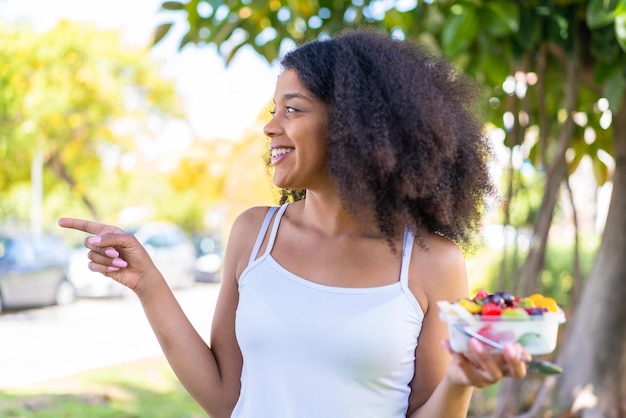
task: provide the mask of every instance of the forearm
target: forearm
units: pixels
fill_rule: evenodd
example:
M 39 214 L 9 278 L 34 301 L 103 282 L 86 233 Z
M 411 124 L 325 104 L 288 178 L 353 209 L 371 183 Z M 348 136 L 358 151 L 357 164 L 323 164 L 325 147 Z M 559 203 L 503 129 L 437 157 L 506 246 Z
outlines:
M 241 365 L 240 356 L 233 347 L 237 347 L 234 331 L 234 319 L 228 322 L 233 327 L 225 332 L 233 335 L 226 345 L 222 343 L 221 354 L 221 362 L 192 325 L 184 313 L 162 275 L 155 266 L 147 252 L 135 236 L 113 226 L 76 218 L 61 218 L 58 222 L 61 227 L 82 231 L 92 235 L 85 240 L 85 246 L 90 250 L 88 254 L 90 269 L 101 273 L 134 290 L 140 301 L 150 324 L 170 365 L 182 383 L 201 406 L 214 418 L 229 417 L 238 396 Z M 236 303 L 232 303 L 232 317 L 234 317 Z
M 409 418 L 466 418 L 473 391 L 473 386 L 458 385 L 450 382 L 448 378 L 444 377 L 428 400 L 413 413 Z
M 172 369 L 183 385 L 192 396 L 212 417 L 227 416 L 230 412 L 236 400 L 233 394 L 237 392 L 233 388 L 234 382 L 227 382 L 223 378 L 213 352 L 188 319 L 169 287 L 159 274 L 155 277 L 148 289 L 137 290 L 137 294 L 147 318 L 166 357 Z

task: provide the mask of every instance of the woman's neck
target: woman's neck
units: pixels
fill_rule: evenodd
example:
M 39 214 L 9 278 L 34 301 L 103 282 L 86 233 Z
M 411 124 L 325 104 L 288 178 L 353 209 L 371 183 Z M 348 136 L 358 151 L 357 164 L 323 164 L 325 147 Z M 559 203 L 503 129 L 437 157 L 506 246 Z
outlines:
M 292 212 L 286 214 L 291 221 L 304 227 L 311 228 L 324 235 L 329 236 L 357 235 L 371 237 L 382 237 L 382 235 L 378 230 L 373 215 L 371 220 L 363 220 L 356 217 L 346 210 L 342 202 L 337 195 L 333 196 L 325 196 L 307 191 L 307 197 L 301 201 L 294 203 Z

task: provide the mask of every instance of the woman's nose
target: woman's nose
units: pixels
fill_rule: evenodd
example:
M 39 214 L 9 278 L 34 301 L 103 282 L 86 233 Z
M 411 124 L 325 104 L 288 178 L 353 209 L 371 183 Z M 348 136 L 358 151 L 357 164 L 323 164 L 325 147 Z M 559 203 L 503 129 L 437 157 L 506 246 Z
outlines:
M 280 124 L 276 115 L 274 115 L 270 121 L 264 126 L 263 131 L 266 136 L 269 137 L 275 136 L 280 133 L 282 129 L 281 130 Z

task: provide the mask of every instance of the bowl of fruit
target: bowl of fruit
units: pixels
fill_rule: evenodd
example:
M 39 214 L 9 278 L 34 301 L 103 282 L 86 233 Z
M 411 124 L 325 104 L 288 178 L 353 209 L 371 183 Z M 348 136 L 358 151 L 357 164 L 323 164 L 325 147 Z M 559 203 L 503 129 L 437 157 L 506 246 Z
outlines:
M 452 350 L 456 352 L 465 352 L 469 351 L 468 344 L 471 334 L 503 345 L 512 342 L 519 342 L 531 356 L 551 353 L 556 347 L 559 325 L 565 322 L 565 315 L 554 299 L 537 293 L 526 297 L 516 297 L 507 292 L 501 292 L 489 293 L 484 290 L 479 290 L 473 298 L 462 298 L 452 303 L 445 301 L 437 302 L 440 309 L 440 318 L 448 324 L 450 343 Z

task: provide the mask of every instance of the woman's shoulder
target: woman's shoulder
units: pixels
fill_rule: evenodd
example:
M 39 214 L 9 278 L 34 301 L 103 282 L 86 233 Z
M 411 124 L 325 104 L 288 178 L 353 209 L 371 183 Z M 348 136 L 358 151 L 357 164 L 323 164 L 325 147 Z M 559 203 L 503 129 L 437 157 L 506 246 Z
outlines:
M 453 241 L 448 238 L 438 234 L 432 233 L 428 233 L 418 241 L 417 247 L 416 247 L 418 254 L 422 253 L 424 256 L 424 262 L 430 262 L 445 268 L 449 263 L 456 264 L 460 263 L 464 264 L 465 259 L 461 248 Z
M 258 224 L 260 226 L 268 213 L 272 206 L 255 206 L 247 209 L 240 213 L 235 220 L 233 224 L 233 228 L 247 228 Z
M 254 206 L 256 207 L 251 207 L 241 212 L 235 219 L 231 227 L 229 240 L 238 242 L 247 241 L 252 237 L 256 237 L 256 233 L 259 232 L 264 220 L 272 206 Z
M 266 216 L 271 207 L 269 206 L 255 206 L 247 209 L 240 213 L 232 224 L 228 241 L 227 250 L 228 259 L 232 261 L 236 267 L 236 277 L 238 277 L 248 263 L 250 255 L 252 251 Z
M 464 296 L 467 292 L 467 277 L 465 256 L 459 246 L 447 238 L 437 234 L 428 234 L 415 244 L 411 259 L 409 285 L 419 299 L 423 301 L 418 295 L 425 297 L 426 301 L 439 300 L 454 300 L 459 297 Z

